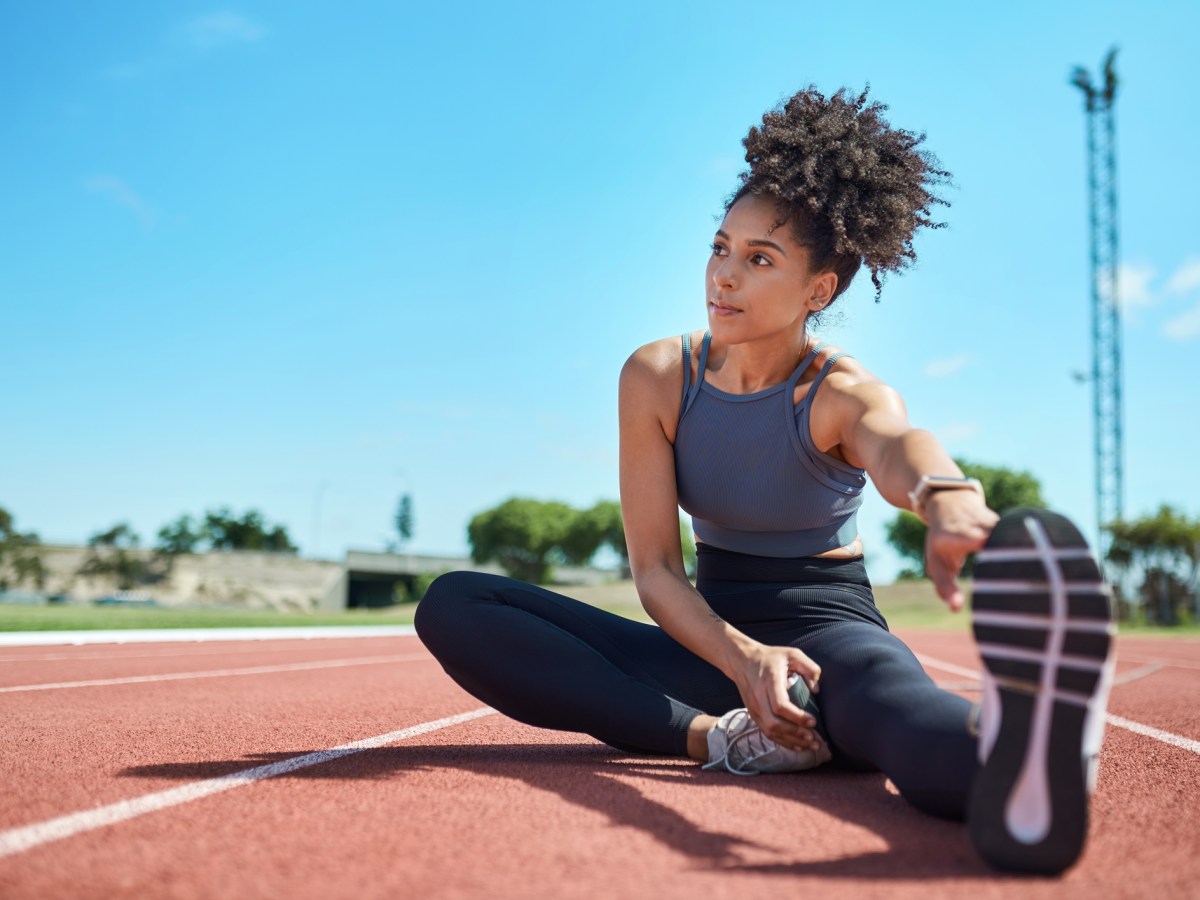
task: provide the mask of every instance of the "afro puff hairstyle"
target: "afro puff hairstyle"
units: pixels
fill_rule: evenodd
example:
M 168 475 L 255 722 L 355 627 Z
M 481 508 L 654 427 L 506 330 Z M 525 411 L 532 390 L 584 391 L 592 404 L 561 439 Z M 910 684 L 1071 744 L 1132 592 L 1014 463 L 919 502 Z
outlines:
M 883 103 L 866 101 L 869 87 L 855 98 L 843 88 L 827 99 L 811 85 L 764 115 L 761 127 L 752 127 L 743 142 L 749 170 L 740 176 L 740 188 L 726 201 L 727 212 L 740 197 L 750 194 L 772 198 L 781 214 L 774 227 L 790 224 L 794 238 L 809 251 L 813 271 L 833 271 L 839 278 L 834 297 L 841 295 L 863 264 L 870 271 L 878 302 L 886 274 L 903 270 L 917 259 L 911 242 L 918 227 L 941 228 L 945 225 L 930 218 L 933 205 L 949 206 L 948 202 L 932 193 L 932 188 L 951 179 L 932 154 L 919 148 L 925 135 L 892 128 L 882 115 L 887 108 Z

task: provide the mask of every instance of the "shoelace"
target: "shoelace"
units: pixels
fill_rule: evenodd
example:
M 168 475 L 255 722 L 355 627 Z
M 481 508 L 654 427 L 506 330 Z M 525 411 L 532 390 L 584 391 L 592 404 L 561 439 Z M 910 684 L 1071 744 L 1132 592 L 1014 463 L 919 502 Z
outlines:
M 773 752 L 777 745 L 764 735 L 759 727 L 750 717 L 747 711 L 743 710 L 732 718 L 725 730 L 727 738 L 725 751 L 720 757 L 705 764 L 702 769 L 715 769 L 723 766 L 730 773 L 747 776 L 759 774 L 758 772 L 747 768 L 757 760 Z M 730 756 L 735 747 L 744 743 L 750 744 L 750 752 L 745 755 L 740 765 L 736 765 L 730 760 Z

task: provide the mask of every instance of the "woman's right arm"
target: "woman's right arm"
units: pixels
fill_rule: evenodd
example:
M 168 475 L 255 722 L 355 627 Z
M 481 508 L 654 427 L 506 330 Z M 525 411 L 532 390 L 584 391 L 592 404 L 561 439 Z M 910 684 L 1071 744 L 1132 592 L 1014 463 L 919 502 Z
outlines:
M 811 718 L 790 702 L 785 689 L 789 672 L 799 673 L 815 692 L 820 668 L 798 649 L 762 645 L 718 617 L 687 579 L 681 552 L 673 444 L 682 380 L 679 343 L 668 339 L 644 346 L 632 355 L 622 370 L 620 382 L 620 483 L 622 511 L 631 571 L 646 612 L 679 643 L 717 667 L 734 681 L 753 718 L 773 740 L 799 750 L 811 745 Z

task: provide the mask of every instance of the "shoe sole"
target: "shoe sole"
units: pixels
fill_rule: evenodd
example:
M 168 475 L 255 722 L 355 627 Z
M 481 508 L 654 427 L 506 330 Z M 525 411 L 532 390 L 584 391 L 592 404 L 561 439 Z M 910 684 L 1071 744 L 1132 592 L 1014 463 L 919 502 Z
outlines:
M 1015 510 L 1001 519 L 978 558 L 974 576 L 971 623 L 984 665 L 985 703 L 998 703 L 999 721 L 986 723 L 988 734 L 981 735 L 981 754 L 987 757 L 974 782 L 968 809 L 970 837 L 981 856 L 1000 869 L 1051 874 L 1062 872 L 1080 857 L 1088 831 L 1089 765 L 1085 740 L 1092 739 L 1098 752 L 1098 734 L 1089 734 L 1089 714 L 1101 717 L 1090 728 L 1102 727 L 1113 629 L 1109 591 L 1081 533 L 1067 518 L 1043 510 Z

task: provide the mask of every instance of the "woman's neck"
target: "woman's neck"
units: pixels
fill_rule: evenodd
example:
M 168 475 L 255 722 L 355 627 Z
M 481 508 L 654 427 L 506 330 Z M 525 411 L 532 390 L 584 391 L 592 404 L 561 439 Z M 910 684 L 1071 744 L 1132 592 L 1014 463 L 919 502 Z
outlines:
M 783 335 L 735 344 L 715 345 L 707 367 L 710 374 L 716 378 L 714 386 L 729 393 L 748 394 L 769 388 L 786 381 L 813 345 L 812 340 L 803 329 L 798 335 Z

